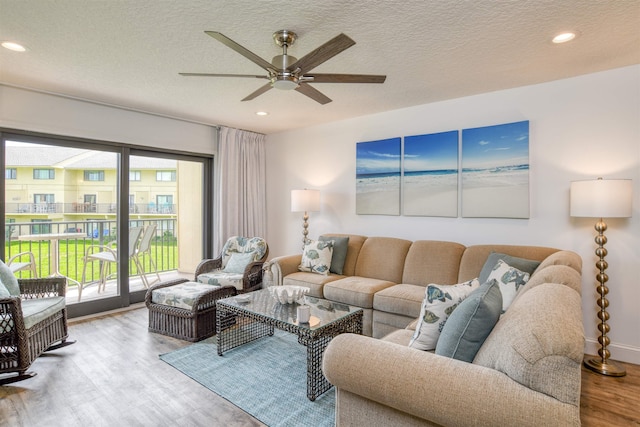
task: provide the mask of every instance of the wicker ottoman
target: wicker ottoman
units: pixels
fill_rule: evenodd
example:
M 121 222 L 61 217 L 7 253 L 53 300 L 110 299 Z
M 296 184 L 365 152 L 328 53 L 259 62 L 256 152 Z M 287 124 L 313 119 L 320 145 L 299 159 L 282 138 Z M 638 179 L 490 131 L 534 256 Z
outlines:
M 216 300 L 238 294 L 236 288 L 231 286 L 223 287 L 198 284 L 185 279 L 177 279 L 170 281 L 162 282 L 148 289 L 145 298 L 145 302 L 149 312 L 149 331 L 193 342 L 215 335 L 216 323 Z

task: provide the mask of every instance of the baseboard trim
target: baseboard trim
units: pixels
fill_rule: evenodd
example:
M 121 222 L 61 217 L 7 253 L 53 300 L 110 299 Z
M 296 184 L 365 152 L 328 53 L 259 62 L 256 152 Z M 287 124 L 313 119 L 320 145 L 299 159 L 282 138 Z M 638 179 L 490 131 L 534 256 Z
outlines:
M 613 360 L 640 365 L 640 348 L 636 347 L 612 343 L 608 347 L 611 354 L 610 360 Z M 600 345 L 596 339 L 586 339 L 585 348 L 585 354 L 597 355 L 600 348 Z

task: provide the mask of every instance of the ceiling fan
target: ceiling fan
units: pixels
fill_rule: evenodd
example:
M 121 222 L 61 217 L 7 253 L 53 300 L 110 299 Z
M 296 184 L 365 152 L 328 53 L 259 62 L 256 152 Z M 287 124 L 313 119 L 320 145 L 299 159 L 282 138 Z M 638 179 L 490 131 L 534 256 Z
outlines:
M 294 32 L 287 30 L 280 30 L 273 34 L 274 43 L 282 47 L 282 54 L 274 57 L 270 63 L 222 34 L 214 31 L 205 31 L 205 33 L 242 55 L 264 69 L 268 73 L 264 75 L 216 74 L 208 73 L 178 73 L 183 76 L 228 77 L 237 77 L 266 79 L 270 81 L 246 97 L 241 101 L 249 101 L 273 88 L 285 90 L 295 90 L 324 105 L 332 100 L 307 83 L 382 83 L 387 79 L 385 75 L 335 74 L 309 73 L 314 68 L 355 44 L 353 40 L 344 34 L 339 35 L 299 59 L 287 54 L 287 48 L 294 44 L 297 36 Z

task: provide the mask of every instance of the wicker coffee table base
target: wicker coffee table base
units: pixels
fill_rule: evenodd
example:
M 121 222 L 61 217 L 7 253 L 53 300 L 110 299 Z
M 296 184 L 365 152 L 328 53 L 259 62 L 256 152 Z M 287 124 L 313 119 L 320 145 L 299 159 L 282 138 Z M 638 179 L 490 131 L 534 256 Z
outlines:
M 332 338 L 342 333 L 351 333 L 362 334 L 362 310 L 356 311 L 321 328 L 313 329 L 292 324 L 260 314 L 251 312 L 232 305 L 227 305 L 222 301 L 217 301 L 216 308 L 217 353 L 221 356 L 225 352 L 265 336 L 272 336 L 275 328 L 298 335 L 298 342 L 307 348 L 307 396 L 310 401 L 315 401 L 317 397 L 321 395 L 332 387 L 322 372 L 322 359 L 324 351 Z

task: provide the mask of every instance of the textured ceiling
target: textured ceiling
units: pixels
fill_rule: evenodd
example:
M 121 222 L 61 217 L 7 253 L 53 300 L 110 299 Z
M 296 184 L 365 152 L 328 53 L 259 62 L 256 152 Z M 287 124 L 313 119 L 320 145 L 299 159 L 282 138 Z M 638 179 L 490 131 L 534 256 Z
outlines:
M 26 54 L 0 49 L 0 83 L 63 94 L 201 122 L 270 133 L 443 100 L 570 77 L 640 63 L 640 0 L 487 0 L 331 1 L 239 0 L 232 1 L 198 0 L 56 0 L 0 0 L 0 40 L 16 41 L 28 47 Z M 288 53 L 299 58 L 340 33 L 346 33 L 357 44 L 312 70 L 321 73 L 386 74 L 385 84 L 318 84 L 314 86 L 334 101 L 323 106 L 296 92 L 272 90 L 249 102 L 239 101 L 266 82 L 258 79 L 183 77 L 178 72 L 262 74 L 261 68 L 205 34 L 205 30 L 219 31 L 266 60 L 281 53 L 270 36 L 280 28 L 295 31 L 299 37 Z M 553 45 L 549 39 L 561 30 L 578 30 L 579 38 L 564 45 Z M 268 117 L 257 117 L 256 111 L 269 111 Z

